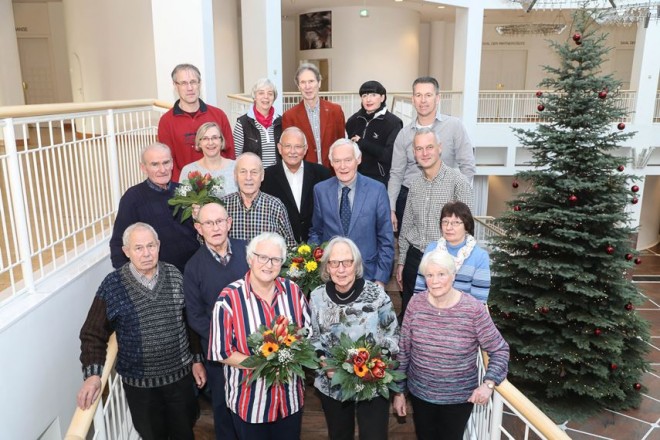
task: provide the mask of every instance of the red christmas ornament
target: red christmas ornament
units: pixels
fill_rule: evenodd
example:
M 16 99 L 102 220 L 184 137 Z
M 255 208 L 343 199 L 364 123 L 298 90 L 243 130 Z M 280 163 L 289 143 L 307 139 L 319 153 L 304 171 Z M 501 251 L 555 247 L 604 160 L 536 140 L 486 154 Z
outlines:
M 580 40 L 579 40 L 575 42 L 577 46 L 578 44 L 578 46 L 581 45 L 582 45 L 582 41 Z
M 620 130 L 624 130 L 626 126 L 625 123 L 621 122 L 617 125 L 617 128 Z
M 613 246 L 609 245 L 608 245 L 605 250 L 607 254 L 611 254 L 610 255 L 614 253 L 615 249 Z
M 610 366 L 610 368 L 612 371 L 617 370 L 618 366 L 616 363 L 611 363 Z
M 512 187 L 514 188 L 518 188 L 519 186 L 519 182 L 515 180 L 512 183 Z
M 540 247 L 539 243 L 536 243 L 532 244 L 533 251 L 534 250 L 538 250 Z
M 542 97 L 543 93 L 542 91 L 537 91 L 536 94 L 535 94 L 537 98 L 538 98 Z
M 576 41 L 576 43 L 580 41 L 582 37 L 580 33 L 575 33 L 572 38 L 575 43 Z
M 572 194 L 573 195 L 570 195 L 568 199 L 571 204 L 575 204 L 578 200 L 578 197 L 576 195 Z
M 600 336 L 602 333 L 601 329 L 597 328 L 594 331 L 594 335 L 596 336 Z
M 635 383 L 633 386 L 634 390 L 639 391 L 641 390 L 642 386 L 640 383 Z
M 601 99 L 606 99 L 607 97 L 607 91 L 605 90 L 603 90 L 598 93 L 598 97 Z
M 515 205 L 513 208 L 513 210 L 517 212 L 521 210 L 521 207 L 519 205 Z
M 540 112 L 544 111 L 545 108 L 543 104 L 539 104 L 537 107 L 537 110 Z
M 631 190 L 633 193 L 637 193 L 639 191 L 639 187 L 637 185 L 633 185 L 631 188 Z
M 642 259 L 638 257 L 639 258 L 635 258 L 634 263 L 638 265 L 640 265 L 642 263 Z
M 633 259 L 633 255 L 631 253 L 627 253 L 626 255 L 625 253 L 625 259 L 629 261 Z
M 543 306 L 538 310 L 543 314 L 547 314 L 549 311 L 549 307 L 545 306 Z
M 625 169 L 624 165 L 619 165 L 617 168 L 617 169 L 619 172 L 623 172 Z
M 637 204 L 639 200 L 637 197 L 633 197 L 631 201 L 632 204 Z
M 628 311 L 630 311 L 634 310 L 634 305 L 630 302 L 625 305 L 625 309 Z

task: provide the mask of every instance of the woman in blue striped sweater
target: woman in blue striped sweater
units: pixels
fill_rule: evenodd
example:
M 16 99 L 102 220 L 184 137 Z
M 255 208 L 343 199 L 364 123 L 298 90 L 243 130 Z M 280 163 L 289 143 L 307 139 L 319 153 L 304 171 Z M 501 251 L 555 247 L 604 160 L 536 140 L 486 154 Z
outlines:
M 425 277 L 428 288 L 425 292 L 413 296 L 406 310 L 399 341 L 399 370 L 407 374 L 407 379 L 402 385 L 412 404 L 416 435 L 419 440 L 434 439 L 459 440 L 463 438 L 463 434 L 474 404 L 486 404 L 492 395 L 494 387 L 504 380 L 508 371 L 509 348 L 492 321 L 485 305 L 453 286 L 456 273 L 454 258 L 446 252 L 438 249 L 424 255 L 419 268 Z M 477 358 L 479 348 L 488 352 L 490 360 L 481 386 L 478 379 Z M 394 396 L 393 406 L 399 416 L 406 416 L 406 396 L 402 393 Z
M 457 273 L 453 284 L 456 289 L 471 295 L 483 303 L 487 302 L 491 281 L 489 265 L 489 257 L 486 251 L 478 246 L 474 237 L 474 219 L 468 206 L 463 201 L 447 202 L 441 210 L 440 221 L 442 236 L 438 241 L 431 242 L 424 251 L 425 255 L 437 248 L 448 252 L 454 259 Z M 426 290 L 426 281 L 419 270 L 414 289 L 415 294 Z

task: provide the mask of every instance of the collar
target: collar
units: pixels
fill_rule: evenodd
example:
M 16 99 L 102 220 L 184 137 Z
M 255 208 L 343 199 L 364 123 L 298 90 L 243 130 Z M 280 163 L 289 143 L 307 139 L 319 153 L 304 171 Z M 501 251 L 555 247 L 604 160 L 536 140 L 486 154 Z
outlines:
M 422 178 L 427 182 L 434 182 L 440 178 L 440 179 L 444 178 L 445 172 L 446 174 L 447 167 L 444 162 L 443 163 L 441 159 L 441 164 L 439 169 L 435 177 L 428 179 L 425 176 L 423 172 L 422 173 Z
M 355 194 L 355 190 L 357 183 L 359 175 L 359 173 L 356 173 L 356 175 L 354 179 L 351 183 L 347 185 L 342 182 L 338 180 L 337 179 L 338 187 L 338 191 L 341 191 L 341 188 L 346 187 L 350 188 L 353 193 L 354 194 Z
M 179 105 L 180 99 L 177 99 L 173 106 L 173 114 L 176 115 L 182 115 L 187 114 L 186 112 L 181 109 Z M 200 106 L 198 112 L 203 113 L 207 112 L 208 108 L 204 102 L 200 97 L 199 102 Z
M 321 98 L 319 97 L 317 97 L 317 105 L 313 107 L 308 105 L 306 101 L 304 100 L 303 99 L 303 104 L 307 111 L 315 111 L 320 109 L 321 103 Z
M 445 120 L 446 116 L 439 113 L 438 113 L 435 118 L 435 119 L 431 125 L 432 128 L 435 128 L 435 125 Z M 415 119 L 409 124 L 409 128 L 415 131 L 419 128 L 424 127 L 422 126 L 417 124 L 417 119 Z
M 232 253 L 231 242 L 229 238 L 227 238 L 227 255 L 232 255 Z M 213 256 L 218 256 L 222 258 L 216 251 L 206 244 L 206 248 L 210 251 Z
M 148 187 L 158 192 L 168 192 L 172 190 L 175 186 L 175 183 L 171 181 L 168 184 L 167 188 L 165 189 L 157 185 L 147 178 L 146 181 Z
M 297 171 L 296 172 L 292 172 L 285 163 L 286 162 L 282 161 L 281 164 L 284 170 L 285 175 L 295 176 L 303 172 L 304 168 L 304 164 L 305 162 L 303 159 Z

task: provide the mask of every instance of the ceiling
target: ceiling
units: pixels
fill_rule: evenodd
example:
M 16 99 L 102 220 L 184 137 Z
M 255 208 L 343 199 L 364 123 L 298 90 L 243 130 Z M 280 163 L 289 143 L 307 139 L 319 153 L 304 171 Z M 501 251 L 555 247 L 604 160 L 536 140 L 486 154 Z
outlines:
M 423 22 L 440 21 L 445 21 L 454 22 L 454 6 L 447 6 L 443 8 L 438 8 L 438 3 L 432 3 L 421 0 L 405 0 L 401 2 L 397 2 L 394 0 L 326 0 L 322 1 L 316 0 L 281 0 L 282 16 L 294 16 L 312 10 L 318 10 L 324 7 L 332 7 L 357 6 L 368 9 L 377 6 L 385 6 L 398 8 L 411 9 L 418 11 Z

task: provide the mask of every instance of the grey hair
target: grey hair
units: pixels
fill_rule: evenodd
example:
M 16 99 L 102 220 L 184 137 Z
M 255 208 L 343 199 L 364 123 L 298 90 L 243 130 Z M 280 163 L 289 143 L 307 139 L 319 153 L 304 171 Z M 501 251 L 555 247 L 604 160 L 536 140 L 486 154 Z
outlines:
M 258 159 L 260 168 L 263 174 L 264 170 L 262 159 L 255 153 L 251 152 L 245 152 L 243 153 L 242 153 L 236 158 L 234 170 L 235 174 L 239 173 L 238 172 L 238 163 L 242 158 L 249 157 L 253 157 L 257 159 Z
M 321 264 L 321 268 L 320 272 L 322 281 L 326 282 L 330 280 L 330 276 L 327 267 L 327 262 L 332 251 L 335 246 L 342 243 L 347 245 L 351 252 L 354 264 L 357 279 L 363 277 L 363 262 L 361 254 L 355 243 L 349 238 L 341 236 L 335 236 L 327 244 L 320 262 Z
M 146 165 L 145 160 L 145 155 L 148 151 L 156 149 L 161 149 L 159 150 L 167 151 L 170 155 L 171 158 L 171 152 L 170 147 L 165 144 L 158 142 L 154 142 L 143 147 L 140 153 L 140 157 L 141 163 Z
M 343 145 L 352 145 L 355 159 L 359 159 L 362 155 L 362 153 L 357 143 L 353 142 L 351 139 L 345 138 L 340 138 L 335 141 L 329 148 L 329 156 L 331 163 L 333 156 L 333 152 L 336 147 Z
M 248 263 L 250 262 L 251 255 L 253 255 L 257 245 L 263 242 L 270 242 L 274 244 L 279 246 L 281 250 L 281 257 L 286 260 L 287 250 L 285 241 L 283 237 L 277 233 L 273 232 L 263 232 L 252 239 L 247 246 L 246 250 L 246 254 Z
M 295 126 L 290 126 L 283 130 L 280 137 L 279 142 L 281 142 L 281 139 L 285 136 L 283 135 L 287 134 L 291 132 L 294 132 L 300 136 L 303 140 L 304 147 L 305 146 L 307 146 L 307 140 L 305 135 L 303 131 L 299 128 Z
M 419 271 L 422 275 L 426 275 L 426 269 L 429 264 L 435 264 L 448 271 L 453 275 L 457 274 L 456 273 L 456 268 L 454 258 L 447 252 L 443 250 L 437 248 L 432 251 L 424 255 L 420 263 L 419 267 Z
M 296 86 L 298 85 L 299 81 L 299 77 L 301 73 L 307 70 L 311 71 L 315 76 L 318 82 L 321 82 L 323 78 L 317 66 L 311 63 L 302 63 L 296 71 L 294 79 Z
M 438 82 L 436 78 L 428 76 L 422 76 L 424 77 L 419 77 L 415 79 L 412 85 L 412 89 L 414 93 L 414 89 L 417 84 L 432 84 L 434 87 L 436 95 L 440 93 L 440 87 Z
M 176 80 L 176 75 L 179 71 L 190 70 L 194 72 L 198 81 L 201 81 L 201 74 L 199 69 L 195 66 L 191 64 L 185 63 L 181 64 L 178 64 L 173 70 L 171 74 L 172 81 L 175 82 Z
M 143 229 L 147 230 L 151 232 L 156 241 L 159 242 L 158 234 L 152 226 L 146 223 L 142 222 L 137 222 L 128 226 L 125 230 L 122 236 L 122 243 L 125 248 L 129 245 L 129 239 L 132 232 L 137 229 Z
M 435 140 L 435 144 L 438 145 L 440 144 L 440 141 L 435 131 L 430 127 L 421 127 L 416 130 L 414 137 L 415 138 L 422 135 L 429 134 L 433 134 L 434 140 Z
M 278 91 L 276 86 L 270 79 L 266 78 L 261 78 L 257 80 L 252 89 L 252 98 L 256 100 L 256 92 L 261 89 L 270 88 L 274 93 L 274 99 L 277 99 L 278 95 Z

